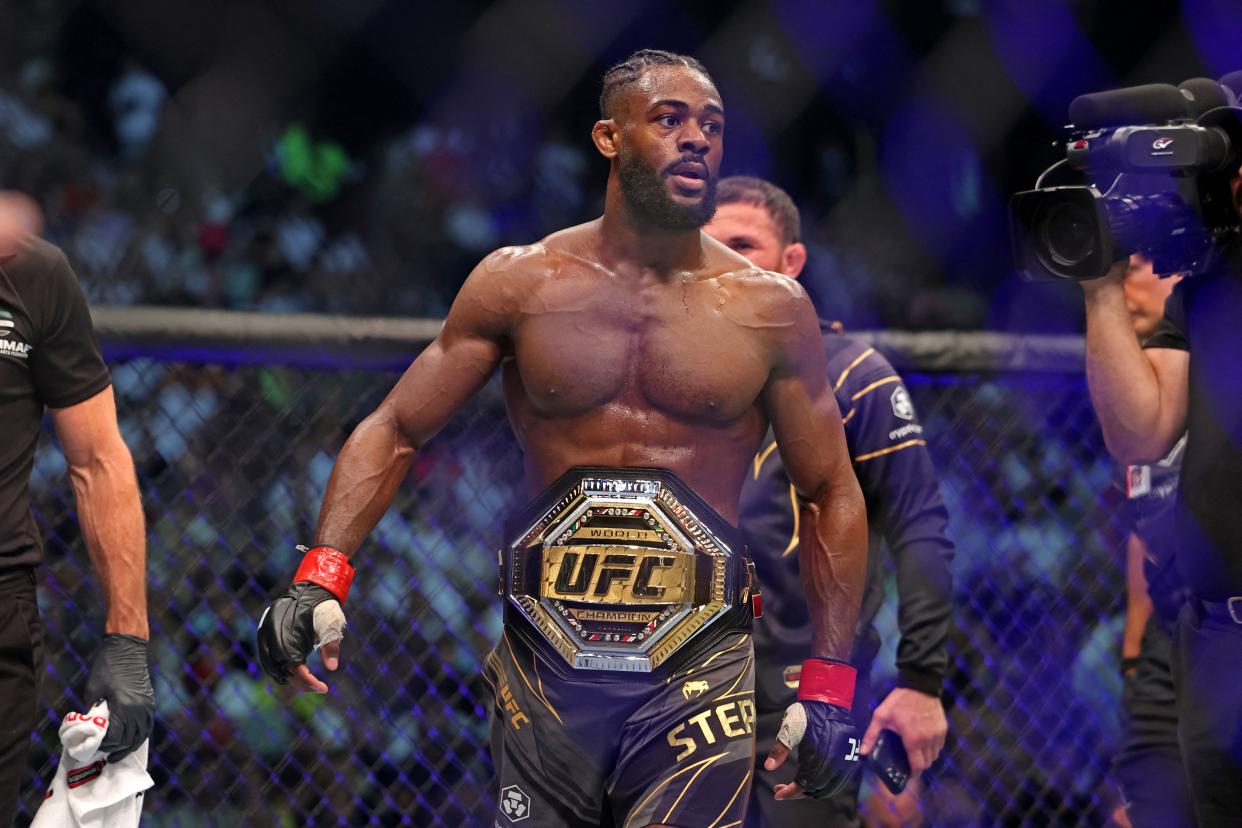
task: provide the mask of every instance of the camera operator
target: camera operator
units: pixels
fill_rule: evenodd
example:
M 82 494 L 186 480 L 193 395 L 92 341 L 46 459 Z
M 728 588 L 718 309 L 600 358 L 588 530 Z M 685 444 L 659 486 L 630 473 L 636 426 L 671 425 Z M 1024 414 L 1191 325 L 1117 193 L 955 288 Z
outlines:
M 1176 696 L 1172 668 L 1172 638 L 1178 613 L 1186 598 L 1185 587 L 1176 571 L 1175 552 L 1178 543 L 1173 511 L 1186 437 L 1181 438 L 1167 456 L 1155 464 L 1123 467 L 1124 513 L 1131 530 L 1126 547 L 1127 601 L 1121 665 L 1126 684 L 1122 697 L 1124 729 L 1122 742 L 1113 763 L 1113 771 L 1123 796 L 1126 828 L 1195 828 L 1196 821 L 1177 734 Z M 1142 344 L 1158 330 L 1167 297 L 1183 276 L 1157 277 L 1150 259 L 1136 253 L 1131 256 L 1123 286 L 1134 332 Z
M 1211 271 L 1192 276 L 1175 286 L 1156 332 L 1141 347 L 1134 335 L 1123 287 L 1128 261 L 1117 262 L 1103 277 L 1082 281 L 1087 315 L 1087 372 L 1089 387 L 1110 452 L 1123 464 L 1155 463 L 1168 454 L 1183 434 L 1189 432 L 1175 510 L 1178 540 L 1177 569 L 1193 595 L 1177 618 L 1173 665 L 1177 699 L 1178 735 L 1200 826 L 1236 825 L 1242 810 L 1242 608 L 1242 360 L 1242 247 L 1234 236 Z M 1236 172 L 1229 184 L 1234 206 L 1242 214 L 1239 191 L 1242 180 Z

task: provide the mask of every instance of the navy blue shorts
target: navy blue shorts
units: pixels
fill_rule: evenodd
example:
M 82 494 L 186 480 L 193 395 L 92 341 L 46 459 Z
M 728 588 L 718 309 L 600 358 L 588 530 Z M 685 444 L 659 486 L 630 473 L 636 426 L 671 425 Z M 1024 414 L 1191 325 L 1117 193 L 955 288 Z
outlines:
M 515 637 L 506 634 L 485 660 L 483 673 L 494 695 L 490 713 L 492 758 L 499 778 L 495 826 L 586 828 L 590 826 L 637 828 L 655 823 L 690 828 L 738 828 L 744 816 L 754 764 L 755 726 L 753 648 L 749 631 L 725 634 L 718 646 L 665 677 L 601 672 L 567 675 L 551 668 Z

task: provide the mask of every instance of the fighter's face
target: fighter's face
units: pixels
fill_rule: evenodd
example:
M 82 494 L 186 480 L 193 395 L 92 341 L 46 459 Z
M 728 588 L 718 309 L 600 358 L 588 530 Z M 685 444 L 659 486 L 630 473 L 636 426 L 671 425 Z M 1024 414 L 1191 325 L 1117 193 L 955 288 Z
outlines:
M 1165 278 L 1158 278 L 1153 269 L 1151 261 L 1138 254 L 1130 256 L 1130 261 L 1123 283 L 1126 304 L 1135 333 L 1141 339 L 1145 340 L 1154 334 L 1163 316 L 1165 301 L 1181 277 L 1176 275 Z
M 618 170 L 622 193 L 633 213 L 655 227 L 672 231 L 702 227 L 715 212 L 715 192 L 723 146 L 724 113 L 715 89 L 703 74 L 686 66 L 652 67 L 618 101 L 621 140 L 618 147 Z
M 710 236 L 746 258 L 765 271 L 784 273 L 784 246 L 767 210 L 760 206 L 748 203 L 735 202 L 719 206 L 715 214 L 704 230 Z M 794 276 L 798 274 L 785 273 Z

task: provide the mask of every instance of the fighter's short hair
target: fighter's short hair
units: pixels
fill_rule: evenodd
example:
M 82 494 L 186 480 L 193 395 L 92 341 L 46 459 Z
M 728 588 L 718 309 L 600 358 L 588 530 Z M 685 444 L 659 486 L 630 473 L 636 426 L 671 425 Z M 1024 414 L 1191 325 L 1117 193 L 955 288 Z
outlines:
M 782 188 L 766 180 L 750 176 L 731 176 L 719 180 L 717 191 L 717 206 L 733 203 L 746 203 L 762 208 L 768 213 L 779 235 L 782 246 L 800 242 L 800 212 L 790 197 Z
M 639 49 L 625 59 L 606 70 L 602 78 L 602 86 L 599 102 L 601 118 L 606 119 L 612 117 L 611 108 L 618 92 L 637 81 L 647 69 L 656 66 L 684 66 L 700 72 L 714 85 L 714 81 L 703 64 L 693 57 L 668 51 L 653 49 Z

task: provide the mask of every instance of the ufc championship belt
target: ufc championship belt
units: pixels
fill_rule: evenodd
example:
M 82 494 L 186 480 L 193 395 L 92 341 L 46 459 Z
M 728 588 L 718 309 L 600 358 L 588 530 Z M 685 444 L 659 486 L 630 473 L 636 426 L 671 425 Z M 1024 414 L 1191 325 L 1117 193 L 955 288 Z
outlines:
M 506 626 L 555 665 L 562 660 L 577 671 L 651 672 L 664 665 L 671 670 L 730 631 L 748 627 L 759 606 L 754 571 L 735 529 L 671 472 L 651 469 L 581 468 L 572 469 L 547 488 L 511 525 L 510 543 L 500 551 L 501 590 L 506 599 Z

